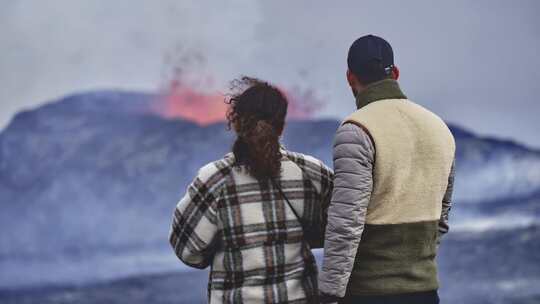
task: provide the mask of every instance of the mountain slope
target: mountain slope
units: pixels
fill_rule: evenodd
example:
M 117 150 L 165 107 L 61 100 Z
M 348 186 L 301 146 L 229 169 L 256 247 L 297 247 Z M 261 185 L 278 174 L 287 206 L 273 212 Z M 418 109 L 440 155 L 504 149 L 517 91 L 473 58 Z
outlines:
M 163 119 L 152 112 L 156 95 L 125 92 L 105 91 L 70 96 L 36 109 L 19 113 L 0 135 L 0 227 L 5 232 L 0 235 L 0 268 L 7 270 L 0 273 L 0 286 L 76 280 L 94 280 L 107 279 L 119 274 L 159 271 L 169 269 L 174 260 L 166 241 L 172 210 L 199 167 L 229 152 L 233 136 L 222 123 L 202 127 L 188 121 Z M 540 202 L 540 153 L 511 142 L 479 137 L 457 126 L 450 126 L 457 140 L 457 172 L 455 192 L 456 203 L 451 220 L 454 228 L 484 230 L 500 226 L 501 218 L 511 227 L 533 224 L 537 221 Z M 332 139 L 338 124 L 336 120 L 292 121 L 287 124 L 284 136 L 284 145 L 292 150 L 311 154 L 330 164 Z M 107 269 L 94 269 L 94 265 L 109 265 Z

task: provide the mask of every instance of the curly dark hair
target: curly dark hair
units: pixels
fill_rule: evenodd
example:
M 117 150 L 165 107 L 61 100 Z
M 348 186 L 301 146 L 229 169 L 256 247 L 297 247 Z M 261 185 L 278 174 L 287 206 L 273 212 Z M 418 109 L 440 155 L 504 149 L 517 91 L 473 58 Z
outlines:
M 238 165 L 245 165 L 249 173 L 257 179 L 267 179 L 279 175 L 281 170 L 281 158 L 279 137 L 283 131 L 288 104 L 286 97 L 278 88 L 268 83 L 255 78 L 243 77 L 232 82 L 231 90 L 237 91 L 227 101 L 229 108 L 227 112 L 228 127 L 236 132 L 237 136 L 232 149 Z

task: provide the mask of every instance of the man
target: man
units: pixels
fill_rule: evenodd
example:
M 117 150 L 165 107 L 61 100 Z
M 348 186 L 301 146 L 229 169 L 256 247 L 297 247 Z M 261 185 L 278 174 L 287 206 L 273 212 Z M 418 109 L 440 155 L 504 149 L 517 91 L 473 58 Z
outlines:
M 405 303 L 426 304 L 439 303 L 437 271 L 435 258 L 440 236 L 448 231 L 448 215 L 452 190 L 454 171 L 455 141 L 447 126 L 438 116 L 421 106 L 407 99 L 398 85 L 399 70 L 394 64 L 393 52 L 390 44 L 380 37 L 369 35 L 360 38 L 353 43 L 348 54 L 347 79 L 355 97 L 358 110 L 345 119 L 337 131 L 333 149 L 335 174 L 333 195 L 328 211 L 328 222 L 326 230 L 323 266 L 319 279 L 322 303 Z

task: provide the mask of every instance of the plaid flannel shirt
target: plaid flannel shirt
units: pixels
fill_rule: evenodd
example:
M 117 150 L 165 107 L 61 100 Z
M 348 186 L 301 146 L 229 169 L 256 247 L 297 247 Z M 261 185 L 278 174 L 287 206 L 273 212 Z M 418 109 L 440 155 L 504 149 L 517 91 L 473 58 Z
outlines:
M 243 166 L 236 166 L 233 153 L 229 153 L 222 159 L 211 163 L 201 168 L 198 175 L 189 186 L 186 194 L 175 208 L 169 240 L 178 258 L 188 265 L 197 268 L 211 267 L 208 289 L 208 303 L 314 303 L 318 297 L 316 262 L 310 250 L 311 246 L 304 237 L 302 225 L 279 192 L 270 181 L 256 180 L 248 174 Z M 331 196 L 333 172 L 320 161 L 312 157 L 298 153 L 282 150 L 282 174 L 275 180 L 302 219 L 305 227 L 324 226 L 323 217 Z

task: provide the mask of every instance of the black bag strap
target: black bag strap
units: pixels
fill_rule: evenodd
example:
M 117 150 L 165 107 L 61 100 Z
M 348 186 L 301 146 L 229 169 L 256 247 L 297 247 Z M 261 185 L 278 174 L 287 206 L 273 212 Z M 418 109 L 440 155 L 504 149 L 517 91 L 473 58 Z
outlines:
M 277 188 L 280 194 L 285 200 L 301 225 L 303 231 L 304 230 L 305 232 L 306 229 L 304 223 L 302 219 L 297 212 L 283 192 L 282 188 L 279 185 L 274 179 L 271 179 L 272 184 Z

